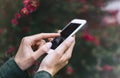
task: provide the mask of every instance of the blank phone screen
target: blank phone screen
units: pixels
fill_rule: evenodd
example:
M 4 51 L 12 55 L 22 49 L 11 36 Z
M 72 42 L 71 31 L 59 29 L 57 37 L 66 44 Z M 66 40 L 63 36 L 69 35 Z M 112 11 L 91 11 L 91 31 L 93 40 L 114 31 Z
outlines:
M 76 30 L 80 25 L 81 24 L 71 23 L 63 29 L 61 33 L 61 36 L 64 38 L 66 38 Z
M 54 38 L 52 42 L 52 46 L 51 49 L 55 49 L 56 48 L 69 36 L 81 25 L 79 24 L 71 23 L 69 24 L 64 28 L 63 29 L 61 33 L 60 32 L 61 36 L 60 37 Z

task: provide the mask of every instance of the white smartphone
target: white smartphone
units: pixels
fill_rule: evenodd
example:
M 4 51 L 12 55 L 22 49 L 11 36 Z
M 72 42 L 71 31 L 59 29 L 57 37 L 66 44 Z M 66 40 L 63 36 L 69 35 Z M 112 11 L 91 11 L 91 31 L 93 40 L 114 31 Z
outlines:
M 56 49 L 64 40 L 74 35 L 85 25 L 87 21 L 82 19 L 74 19 L 66 25 L 62 30 L 60 34 L 60 37 L 57 37 L 53 39 L 54 40 L 50 42 L 52 42 L 52 46 L 50 50 L 47 52 L 50 53 Z

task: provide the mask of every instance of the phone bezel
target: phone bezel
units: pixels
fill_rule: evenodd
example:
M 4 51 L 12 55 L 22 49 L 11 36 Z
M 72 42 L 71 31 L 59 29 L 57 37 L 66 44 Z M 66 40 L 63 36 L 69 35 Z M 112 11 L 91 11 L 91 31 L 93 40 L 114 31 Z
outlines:
M 62 30 L 64 30 L 67 26 L 71 24 L 71 23 L 80 24 L 78 28 L 73 31 L 65 40 L 70 37 L 76 34 L 76 32 L 77 32 L 85 25 L 87 21 L 82 19 L 74 19 L 66 25 Z M 49 54 L 50 53 L 54 52 L 54 49 L 50 49 L 47 53 Z M 57 47 L 58 48 L 64 41 Z
M 86 23 L 88 21 L 81 19 L 74 19 L 66 25 L 62 30 L 63 30 L 68 27 L 71 23 L 78 24 L 80 24 L 78 28 L 73 31 L 66 39 L 74 35 L 75 35 L 75 33 L 79 31 Z

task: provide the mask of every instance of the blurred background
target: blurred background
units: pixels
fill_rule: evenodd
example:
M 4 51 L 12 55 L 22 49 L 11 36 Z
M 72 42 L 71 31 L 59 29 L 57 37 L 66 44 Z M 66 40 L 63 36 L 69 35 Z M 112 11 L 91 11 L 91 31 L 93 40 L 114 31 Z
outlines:
M 76 44 L 74 50 L 73 55 L 68 65 L 58 73 L 55 77 L 56 78 L 120 78 L 119 74 L 120 72 L 120 36 L 119 34 L 120 30 L 119 25 L 120 27 L 120 0 L 49 0 L 0 0 L 0 65 L 1 65 L 8 60 L 8 59 L 16 54 L 18 48 L 22 38 L 25 36 L 31 35 L 43 32 L 45 33 L 50 32 L 57 32 L 57 30 L 61 29 L 69 22 L 73 19 L 76 18 L 85 19 L 88 21 L 86 25 L 76 35 Z M 36 62 L 32 68 L 27 71 L 29 72 L 31 77 L 33 76 L 30 74 L 34 74 L 36 69 L 39 65 L 39 61 L 37 62 Z

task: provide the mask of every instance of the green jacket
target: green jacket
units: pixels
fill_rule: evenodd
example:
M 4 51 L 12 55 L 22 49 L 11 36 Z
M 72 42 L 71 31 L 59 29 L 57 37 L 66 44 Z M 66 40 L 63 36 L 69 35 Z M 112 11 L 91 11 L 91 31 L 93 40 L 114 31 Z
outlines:
M 0 69 L 0 78 L 29 78 L 29 77 L 26 71 L 22 71 L 18 66 L 14 60 L 14 58 L 10 58 Z M 48 72 L 44 71 L 39 71 L 41 72 L 37 72 L 34 76 L 34 78 L 52 78 L 52 77 Z

